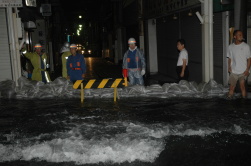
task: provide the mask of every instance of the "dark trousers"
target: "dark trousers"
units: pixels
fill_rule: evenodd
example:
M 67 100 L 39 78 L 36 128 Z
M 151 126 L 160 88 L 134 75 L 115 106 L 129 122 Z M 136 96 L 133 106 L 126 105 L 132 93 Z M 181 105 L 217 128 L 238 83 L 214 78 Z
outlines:
M 41 71 L 42 79 L 43 82 L 46 83 L 47 83 L 45 76 L 45 71 Z
M 189 72 L 188 66 L 187 65 L 184 72 L 184 76 L 182 77 L 180 77 L 180 75 L 182 71 L 182 66 L 178 66 L 177 65 L 176 70 L 178 77 L 178 82 L 181 80 L 187 80 L 188 82 Z

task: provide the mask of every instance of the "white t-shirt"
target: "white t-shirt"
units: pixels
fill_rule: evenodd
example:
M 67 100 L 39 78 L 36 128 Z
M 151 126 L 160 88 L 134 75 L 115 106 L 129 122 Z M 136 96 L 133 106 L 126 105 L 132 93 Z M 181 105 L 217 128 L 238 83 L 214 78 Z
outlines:
M 186 59 L 186 67 L 188 64 L 188 53 L 186 49 L 185 48 L 181 50 L 179 54 L 178 63 L 177 61 L 177 66 L 183 66 L 183 59 Z
M 227 57 L 231 59 L 231 66 L 232 72 L 236 74 L 240 74 L 244 73 L 247 67 L 247 59 L 250 58 L 251 58 L 250 52 L 250 48 L 249 45 L 244 42 L 240 43 L 242 44 L 237 45 L 234 43 L 233 42 L 230 46 L 229 44 L 228 50 Z

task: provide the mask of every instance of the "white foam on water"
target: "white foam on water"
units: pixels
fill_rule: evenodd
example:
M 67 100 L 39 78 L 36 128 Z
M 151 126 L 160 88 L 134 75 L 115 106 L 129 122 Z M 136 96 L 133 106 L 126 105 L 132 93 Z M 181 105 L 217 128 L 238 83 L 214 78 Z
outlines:
M 249 130 L 244 131 L 241 126 L 235 125 L 227 129 L 219 130 L 203 127 L 198 127 L 194 129 L 187 125 L 181 124 L 177 125 L 161 124 L 147 124 L 128 122 L 119 122 L 105 122 L 98 124 L 88 124 L 90 123 L 77 124 L 69 130 L 65 132 L 60 132 L 51 134 L 51 139 L 42 140 L 45 138 L 49 138 L 49 134 L 42 134 L 38 136 L 30 138 L 24 138 L 20 140 L 14 140 L 14 135 L 12 134 L 11 138 L 15 143 L 4 145 L 0 143 L 0 162 L 18 160 L 24 160 L 28 161 L 33 159 L 44 160 L 50 162 L 74 162 L 78 164 L 87 164 L 103 162 L 121 163 L 126 162 L 132 162 L 137 160 L 145 162 L 154 162 L 155 160 L 165 148 L 165 138 L 172 135 L 179 136 L 199 136 L 203 137 L 214 133 L 218 133 L 225 131 L 235 134 L 247 134 L 251 135 Z
M 165 146 L 164 139 L 165 134 L 159 129 L 149 128 L 141 124 L 139 126 L 132 123 L 117 122 L 110 124 L 101 124 L 97 125 L 93 124 L 84 124 L 78 125 L 67 132 L 57 133 L 53 135 L 54 139 L 45 141 L 39 140 L 46 136 L 43 134 L 39 136 L 24 140 L 20 140 L 22 143 L 10 145 L 4 145 L 0 144 L 0 161 L 24 160 L 28 161 L 32 159 L 45 160 L 49 162 L 68 162 L 72 161 L 80 164 L 106 162 L 121 163 L 128 161 L 131 162 L 138 160 L 148 162 L 153 162 L 163 150 Z

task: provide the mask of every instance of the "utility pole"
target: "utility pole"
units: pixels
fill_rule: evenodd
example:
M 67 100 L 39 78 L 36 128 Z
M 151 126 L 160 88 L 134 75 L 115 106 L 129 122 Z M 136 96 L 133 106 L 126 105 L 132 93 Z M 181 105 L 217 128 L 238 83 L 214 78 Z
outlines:
M 196 12 L 196 14 L 201 22 L 202 26 L 202 78 L 204 82 L 207 82 L 211 80 L 209 79 L 214 79 L 214 73 L 213 54 L 213 1 L 211 0 L 200 0 L 200 1 L 202 5 L 202 16 L 198 13 L 200 12 Z
M 15 80 L 16 85 L 18 85 L 17 81 L 21 76 L 21 68 L 20 55 L 20 51 L 18 38 L 17 31 L 17 10 L 16 6 L 15 8 L 9 6 L 8 8 L 7 6 L 7 13 L 8 31 L 9 41 L 11 58 L 12 72 L 12 77 L 14 82 Z

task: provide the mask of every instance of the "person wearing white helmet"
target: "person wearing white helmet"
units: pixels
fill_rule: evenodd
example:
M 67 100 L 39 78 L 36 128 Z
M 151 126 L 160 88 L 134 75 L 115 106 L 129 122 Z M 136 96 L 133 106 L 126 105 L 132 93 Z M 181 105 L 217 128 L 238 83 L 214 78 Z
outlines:
M 145 75 L 145 72 L 146 66 L 144 54 L 141 50 L 137 48 L 136 44 L 136 40 L 134 38 L 130 38 L 128 41 L 129 48 L 128 49 L 125 53 L 123 59 L 123 69 L 127 69 L 128 71 L 128 75 L 130 84 L 132 85 L 136 85 L 136 84 L 140 85 L 144 85 L 143 75 Z
M 31 62 L 34 68 L 33 70 L 31 79 L 34 80 L 39 81 L 43 81 L 45 83 L 52 81 L 50 79 L 49 73 L 46 71 L 47 65 L 48 67 L 47 60 L 47 56 L 46 54 L 42 52 L 42 48 L 41 44 L 37 44 L 34 46 L 35 52 L 29 52 L 25 54 L 24 54 Z
M 84 55 L 77 53 L 77 48 L 76 44 L 72 44 L 70 45 L 70 49 L 71 55 L 68 57 L 67 62 L 67 74 L 68 74 L 67 78 L 69 79 L 73 82 L 84 79 L 86 70 L 86 66 L 85 62 Z
M 66 65 L 68 57 L 71 55 L 70 48 L 69 49 L 70 45 L 68 42 L 65 42 L 62 48 L 61 49 L 60 53 L 62 53 L 61 59 L 62 61 L 62 77 L 67 78 L 67 69 Z

